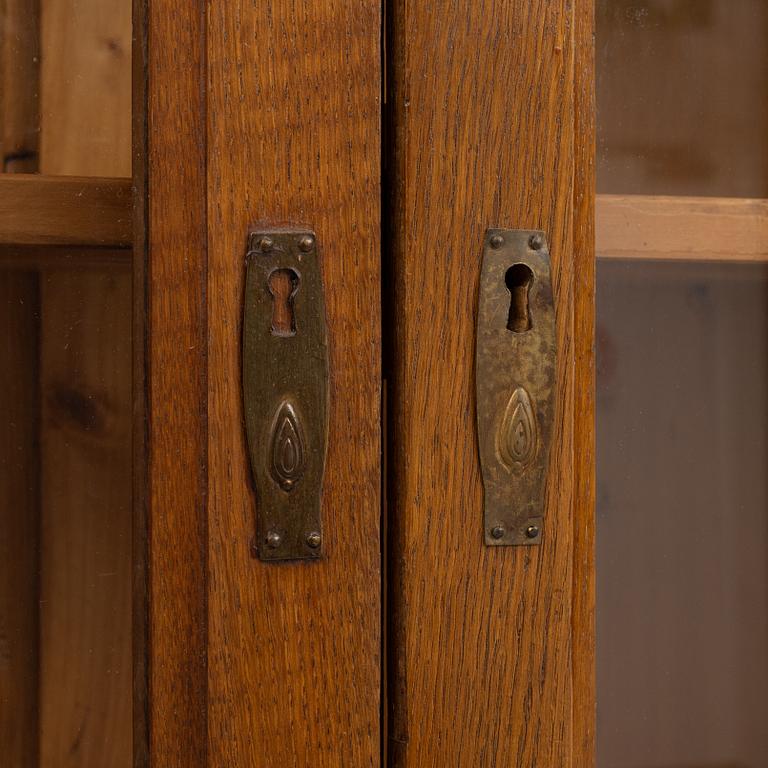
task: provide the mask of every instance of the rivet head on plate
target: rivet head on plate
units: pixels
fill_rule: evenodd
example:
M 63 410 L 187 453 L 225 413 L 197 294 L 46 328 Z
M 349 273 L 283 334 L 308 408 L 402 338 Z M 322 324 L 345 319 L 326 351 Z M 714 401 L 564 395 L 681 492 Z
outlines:
M 532 235 L 529 239 L 529 247 L 533 250 L 539 250 L 543 247 L 544 243 L 544 239 L 542 235 L 537 233 Z
M 492 538 L 498 540 L 503 538 L 505 534 L 505 530 L 503 526 L 497 525 L 492 528 L 490 533 Z
M 539 534 L 539 530 L 538 526 L 534 525 L 529 525 L 525 530 L 525 534 L 527 538 L 532 539 L 536 538 Z
M 306 540 L 307 545 L 312 548 L 315 549 L 319 548 L 321 543 L 321 533 L 314 531 L 307 535 Z
M 314 238 L 310 235 L 304 235 L 299 241 L 299 247 L 301 251 L 306 252 L 310 251 L 314 246 L 315 242 Z
M 490 239 L 490 245 L 493 249 L 497 249 L 501 248 L 504 243 L 504 239 L 501 235 L 495 234 Z
M 267 253 L 272 249 L 274 245 L 274 241 L 269 237 L 262 237 L 258 243 L 259 250 L 263 253 Z
M 276 531 L 271 531 L 266 535 L 266 540 L 268 547 L 274 549 L 279 547 L 282 541 L 281 535 Z

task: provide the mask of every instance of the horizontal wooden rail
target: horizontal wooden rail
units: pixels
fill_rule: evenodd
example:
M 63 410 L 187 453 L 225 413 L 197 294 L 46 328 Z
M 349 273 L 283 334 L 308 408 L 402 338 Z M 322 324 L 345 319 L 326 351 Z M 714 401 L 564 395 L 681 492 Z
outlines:
M 132 268 L 132 251 L 124 247 L 85 246 L 17 245 L 0 244 L 0 271 L 5 272 L 9 270 L 41 271 L 66 269 L 70 270 L 102 268 L 112 271 Z
M 596 248 L 598 258 L 615 259 L 768 262 L 768 200 L 756 199 L 656 196 L 598 195 L 596 206 Z
M 27 174 L 0 174 L 0 245 L 46 245 L 127 247 L 131 245 L 132 220 L 132 183 L 130 179 L 65 177 Z
M 720 261 L 768 261 L 768 200 L 758 199 L 647 196 L 599 195 L 597 199 L 597 257 L 618 259 Z M 10 174 L 0 174 L 0 245 L 60 245 L 126 247 L 131 245 L 132 203 L 131 180 Z

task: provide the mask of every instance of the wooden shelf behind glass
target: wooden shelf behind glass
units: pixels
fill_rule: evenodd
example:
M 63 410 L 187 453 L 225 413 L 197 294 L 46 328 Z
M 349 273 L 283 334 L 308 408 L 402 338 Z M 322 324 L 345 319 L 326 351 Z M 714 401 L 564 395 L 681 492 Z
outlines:
M 128 248 L 131 244 L 132 222 L 132 181 L 126 178 L 65 177 L 28 174 L 0 174 L 0 245 L 27 246 L 65 246 L 111 248 Z
M 768 261 L 768 199 L 665 196 L 619 195 L 598 195 L 596 206 L 596 247 L 598 258 L 615 259 L 678 261 L 712 261 L 757 262 Z

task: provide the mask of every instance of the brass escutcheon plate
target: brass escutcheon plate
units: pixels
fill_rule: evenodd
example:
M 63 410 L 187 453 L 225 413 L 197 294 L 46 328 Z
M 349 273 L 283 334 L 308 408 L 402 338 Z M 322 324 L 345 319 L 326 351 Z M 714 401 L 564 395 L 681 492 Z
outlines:
M 535 545 L 541 541 L 544 530 L 545 491 L 555 406 L 556 332 L 548 246 L 543 232 L 492 228 L 485 232 L 476 337 L 476 400 L 479 453 L 484 490 L 484 541 L 488 546 Z
M 320 558 L 323 548 L 321 517 L 322 490 L 328 431 L 328 364 L 326 319 L 316 236 L 310 230 L 300 228 L 251 231 L 248 238 L 243 330 L 243 399 L 248 448 L 256 492 L 256 536 L 258 556 L 265 561 Z

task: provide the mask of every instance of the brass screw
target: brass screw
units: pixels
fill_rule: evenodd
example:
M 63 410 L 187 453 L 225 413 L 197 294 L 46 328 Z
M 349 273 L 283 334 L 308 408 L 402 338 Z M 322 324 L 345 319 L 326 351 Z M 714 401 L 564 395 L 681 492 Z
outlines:
M 313 531 L 308 534 L 306 538 L 306 542 L 309 547 L 316 549 L 320 547 L 321 541 L 321 535 L 318 531 Z
M 274 245 L 274 241 L 269 237 L 262 237 L 259 241 L 258 245 L 261 252 L 265 253 L 270 251 Z
M 490 244 L 493 249 L 499 249 L 504 243 L 504 239 L 501 235 L 495 234 L 490 239 Z
M 299 247 L 301 251 L 305 252 L 309 252 L 314 246 L 315 242 L 314 238 L 310 235 L 304 235 L 299 242 Z
M 534 525 L 530 525 L 525 529 L 525 534 L 527 538 L 532 539 L 536 538 L 539 534 L 539 530 L 538 526 Z
M 267 544 L 270 548 L 274 549 L 279 547 L 282 541 L 282 536 L 276 531 L 270 531 L 267 535 L 266 540 Z
M 498 540 L 503 538 L 505 534 L 505 528 L 500 525 L 496 525 L 491 530 L 491 534 L 492 538 Z
M 539 250 L 543 247 L 544 243 L 544 239 L 542 235 L 537 233 L 533 235 L 529 238 L 529 247 L 533 250 Z

